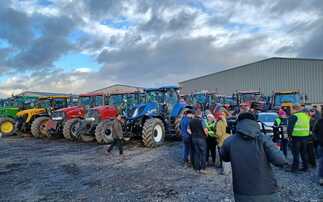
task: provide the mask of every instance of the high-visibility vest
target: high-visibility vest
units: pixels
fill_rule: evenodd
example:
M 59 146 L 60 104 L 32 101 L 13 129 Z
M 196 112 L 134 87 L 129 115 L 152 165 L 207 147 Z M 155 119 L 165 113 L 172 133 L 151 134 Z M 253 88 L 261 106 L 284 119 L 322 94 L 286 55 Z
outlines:
M 292 136 L 297 137 L 306 137 L 310 135 L 310 116 L 303 112 L 299 112 L 294 114 L 297 118 L 297 122 L 295 124 L 293 131 Z
M 207 122 L 206 126 L 207 125 L 208 132 L 208 136 L 213 137 L 215 137 L 215 131 L 216 123 L 215 122 L 211 122 L 211 123 L 207 121 L 206 124 Z

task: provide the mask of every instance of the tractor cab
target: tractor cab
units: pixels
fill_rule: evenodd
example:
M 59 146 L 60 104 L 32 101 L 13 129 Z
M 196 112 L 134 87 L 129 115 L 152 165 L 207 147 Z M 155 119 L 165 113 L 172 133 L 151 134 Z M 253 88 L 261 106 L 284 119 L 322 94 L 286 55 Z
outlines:
M 136 105 L 143 103 L 144 103 L 146 98 L 144 93 L 140 92 L 132 92 L 128 93 L 119 93 L 111 94 L 109 97 L 108 101 L 109 105 L 117 107 L 119 113 L 124 114 L 128 114 L 129 111 L 133 109 Z
M 275 110 L 277 110 L 281 108 L 285 110 L 286 112 L 290 113 L 293 106 L 296 105 L 300 105 L 305 104 L 305 96 L 302 95 L 299 90 L 286 90 L 282 91 L 275 91 L 273 92 L 272 101 L 272 108 Z
M 237 91 L 233 96 L 236 101 L 235 106 L 235 107 L 239 108 L 242 103 L 250 108 L 255 108 L 255 109 L 260 111 L 264 111 L 266 103 L 266 102 L 263 95 L 262 95 L 260 91 L 256 91 L 250 90 L 252 91 Z

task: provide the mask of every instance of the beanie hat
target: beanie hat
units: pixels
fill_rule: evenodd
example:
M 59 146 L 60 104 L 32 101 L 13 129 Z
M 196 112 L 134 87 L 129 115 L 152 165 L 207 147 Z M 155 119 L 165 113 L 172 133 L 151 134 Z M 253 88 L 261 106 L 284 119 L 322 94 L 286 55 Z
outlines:
M 237 119 L 238 122 L 244 120 L 244 119 L 248 119 L 256 121 L 257 120 L 255 115 L 249 112 L 243 112 L 245 113 L 241 113 L 238 117 L 238 121 Z

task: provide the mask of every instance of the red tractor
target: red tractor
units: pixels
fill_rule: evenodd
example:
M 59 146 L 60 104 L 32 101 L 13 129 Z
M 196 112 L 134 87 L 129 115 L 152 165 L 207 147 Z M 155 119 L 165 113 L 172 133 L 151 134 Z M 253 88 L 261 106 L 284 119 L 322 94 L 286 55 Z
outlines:
M 258 111 L 264 111 L 266 107 L 266 102 L 265 98 L 261 93 L 260 91 L 256 91 L 250 90 L 252 91 L 237 91 L 233 96 L 234 100 L 236 100 L 236 110 L 240 108 L 241 105 L 245 105 L 248 108 L 252 108 Z
M 79 120 L 80 120 L 84 119 L 87 109 L 97 106 L 105 105 L 104 104 L 105 100 L 105 96 L 101 93 L 97 93 L 93 94 L 89 93 L 90 94 L 82 94 L 78 97 L 76 105 L 65 108 L 60 109 L 55 111 L 51 114 L 50 119 L 47 124 L 48 135 L 51 137 L 57 137 L 62 134 L 67 139 L 71 139 L 71 135 L 70 133 L 73 127 L 73 124 Z
M 95 139 L 100 144 L 105 143 L 109 143 L 113 141 L 112 132 L 108 126 L 112 124 L 111 120 L 117 115 L 117 112 L 121 113 L 125 113 L 130 112 L 133 106 L 138 104 L 144 102 L 145 98 L 144 94 L 140 92 L 133 92 L 131 93 L 125 93 L 111 94 L 108 99 L 109 105 L 94 108 L 89 110 L 86 115 L 84 120 L 81 123 L 80 121 L 78 126 L 79 128 L 75 134 L 75 139 L 79 138 L 83 141 L 92 141 Z

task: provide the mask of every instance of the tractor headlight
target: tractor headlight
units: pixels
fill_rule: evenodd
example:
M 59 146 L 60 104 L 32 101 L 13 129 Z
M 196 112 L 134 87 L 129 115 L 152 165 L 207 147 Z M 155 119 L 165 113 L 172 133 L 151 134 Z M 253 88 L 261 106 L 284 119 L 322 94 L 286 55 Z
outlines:
M 86 117 L 86 121 L 95 121 L 96 120 L 95 117 Z

